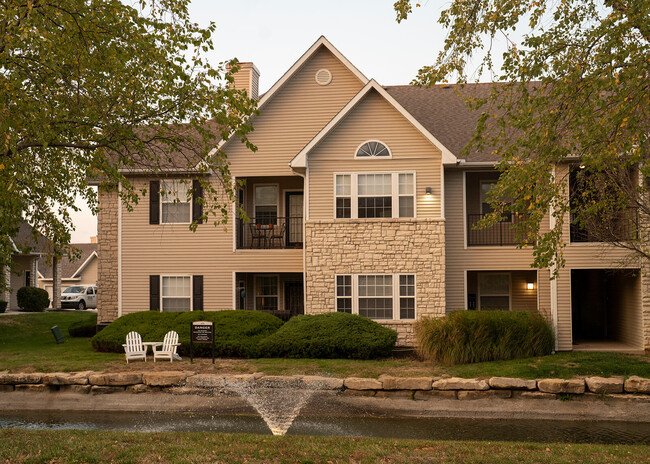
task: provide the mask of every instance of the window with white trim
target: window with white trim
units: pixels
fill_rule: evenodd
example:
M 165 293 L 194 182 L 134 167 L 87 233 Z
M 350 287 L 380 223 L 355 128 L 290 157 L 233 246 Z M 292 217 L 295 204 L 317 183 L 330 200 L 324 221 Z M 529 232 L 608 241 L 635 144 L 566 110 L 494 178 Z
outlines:
M 415 275 L 399 275 L 399 297 L 400 319 L 415 319 Z
M 182 312 L 191 310 L 191 301 L 192 297 L 191 286 L 191 276 L 162 276 L 161 309 L 164 312 Z
M 378 141 L 369 141 L 362 144 L 357 150 L 355 154 L 355 158 L 363 158 L 386 157 L 391 157 L 390 151 L 387 146 L 382 143 Z
M 161 190 L 160 201 L 161 215 L 160 213 L 161 223 L 191 223 L 191 197 L 187 196 L 191 187 L 186 182 L 176 179 L 174 180 L 164 180 L 160 182 Z
M 506 273 L 478 273 L 479 310 L 510 310 L 510 274 Z
M 348 275 L 340 275 L 336 277 L 336 306 L 337 312 L 343 312 L 352 313 L 352 276 Z
M 336 218 L 351 218 L 351 175 L 349 174 L 335 175 L 335 184 Z
M 278 276 L 272 275 L 274 276 L 256 276 L 255 289 L 255 306 L 256 310 L 274 311 L 279 309 L 278 304 L 279 297 L 278 292 Z
M 274 224 L 277 222 L 278 212 L 278 185 L 255 185 L 255 222 L 258 224 Z
M 335 174 L 335 217 L 360 219 L 373 218 L 394 218 L 399 217 L 404 218 L 415 217 L 415 173 L 352 173 L 350 174 Z
M 348 312 L 361 315 L 376 320 L 384 320 L 415 319 L 415 274 L 370 274 L 366 275 L 336 275 L 336 308 L 338 312 Z

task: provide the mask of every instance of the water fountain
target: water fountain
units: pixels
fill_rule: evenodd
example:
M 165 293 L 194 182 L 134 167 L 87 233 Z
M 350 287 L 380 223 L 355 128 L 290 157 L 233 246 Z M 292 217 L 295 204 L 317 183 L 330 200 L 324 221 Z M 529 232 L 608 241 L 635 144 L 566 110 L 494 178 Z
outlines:
M 224 388 L 237 393 L 251 405 L 260 415 L 274 435 L 285 435 L 302 408 L 307 404 L 314 394 L 323 388 L 316 382 L 305 382 L 298 378 L 272 377 L 267 376 L 260 379 L 251 378 L 237 379 L 228 379 L 224 384 Z

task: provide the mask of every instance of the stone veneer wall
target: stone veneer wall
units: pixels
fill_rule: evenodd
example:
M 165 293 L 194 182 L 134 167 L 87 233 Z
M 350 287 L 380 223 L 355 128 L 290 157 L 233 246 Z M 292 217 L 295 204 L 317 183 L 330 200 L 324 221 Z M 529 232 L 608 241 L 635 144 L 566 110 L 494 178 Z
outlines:
M 418 219 L 339 220 L 313 220 L 305 222 L 305 262 L 306 314 L 317 314 L 335 311 L 335 274 L 370 274 L 407 273 L 416 275 L 416 316 L 445 316 L 445 279 L 444 220 Z M 397 346 L 414 346 L 413 322 L 399 321 L 379 321 L 384 325 L 398 331 Z
M 650 351 L 650 265 L 644 265 L 641 270 L 641 284 L 642 312 L 641 316 L 642 320 L 643 342 L 643 347 L 646 352 Z
M 120 203 L 117 191 L 113 189 L 109 191 L 99 188 L 99 206 L 97 230 L 98 234 L 98 273 L 97 277 L 98 289 L 97 301 L 98 315 L 98 323 L 110 323 L 118 317 L 118 211 Z

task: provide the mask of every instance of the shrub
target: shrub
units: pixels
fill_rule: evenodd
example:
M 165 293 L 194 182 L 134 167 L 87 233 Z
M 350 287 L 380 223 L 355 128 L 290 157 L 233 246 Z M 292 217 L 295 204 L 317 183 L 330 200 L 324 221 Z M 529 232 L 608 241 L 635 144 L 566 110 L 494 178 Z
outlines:
M 123 346 L 127 333 L 133 330 L 141 334 L 143 341 L 162 341 L 167 331 L 174 330 L 179 334 L 179 354 L 190 356 L 190 326 L 192 321 L 206 320 L 214 322 L 215 330 L 215 355 L 223 357 L 259 357 L 259 341 L 276 332 L 283 324 L 279 318 L 263 312 L 238 310 L 224 310 L 226 311 L 160 312 L 141 312 L 123 316 L 114 321 L 91 339 L 93 347 L 96 351 L 115 352 L 124 352 Z M 211 344 L 194 344 L 194 356 L 211 356 Z
M 340 358 L 371 359 L 389 356 L 397 339 L 396 332 L 362 316 L 336 312 L 318 315 L 304 315 L 293 317 L 277 332 L 264 340 L 259 344 L 264 357 L 317 358 Z
M 28 312 L 43 312 L 50 304 L 49 296 L 46 290 L 35 287 L 28 286 L 20 288 L 17 292 L 17 303 L 21 310 Z
M 1 300 L 0 301 L 0 313 L 4 313 L 7 307 L 8 303 L 8 302 Z
M 510 311 L 456 311 L 442 318 L 423 318 L 416 323 L 415 332 L 419 350 L 424 357 L 447 364 L 460 364 L 549 355 L 554 347 L 554 334 L 550 324 L 537 313 Z
M 71 337 L 91 337 L 96 334 L 97 318 L 97 314 L 92 313 L 90 317 L 75 322 L 71 324 L 68 328 L 68 332 Z

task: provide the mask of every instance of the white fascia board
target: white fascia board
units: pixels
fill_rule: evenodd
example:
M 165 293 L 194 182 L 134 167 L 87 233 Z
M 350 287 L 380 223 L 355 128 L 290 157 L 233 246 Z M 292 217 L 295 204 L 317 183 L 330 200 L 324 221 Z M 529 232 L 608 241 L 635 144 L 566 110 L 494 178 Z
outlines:
M 372 79 L 346 105 L 289 163 L 292 168 L 306 167 L 306 162 L 307 154 L 344 118 L 371 89 L 375 90 L 386 100 L 437 148 L 442 152 L 442 164 L 447 165 L 455 165 L 457 162 L 457 158 L 425 128 L 398 102 L 381 86 L 373 79 Z
M 98 256 L 96 251 L 93 251 L 89 257 L 85 260 L 73 274 L 71 278 L 75 278 L 90 262 L 90 261 Z
M 258 106 L 259 111 L 284 85 L 317 51 L 322 45 L 326 48 L 338 59 L 342 62 L 344 66 L 358 78 L 364 85 L 369 82 L 368 78 L 362 73 L 337 49 L 323 36 L 321 36 L 289 69 L 264 95 L 259 101 Z M 227 140 L 221 140 L 217 146 L 217 149 L 221 149 L 226 143 L 231 140 L 232 132 L 231 135 Z

